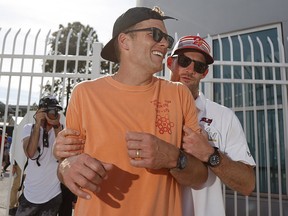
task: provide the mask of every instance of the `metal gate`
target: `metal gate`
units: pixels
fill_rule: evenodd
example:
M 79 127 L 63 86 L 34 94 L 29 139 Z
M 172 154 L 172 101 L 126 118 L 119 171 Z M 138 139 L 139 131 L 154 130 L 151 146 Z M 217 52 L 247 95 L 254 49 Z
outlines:
M 279 40 L 279 61 L 274 61 L 275 55 L 271 44 L 272 61 L 268 62 L 260 54 L 260 61 L 255 61 L 252 57 L 250 61 L 229 59 L 231 60 L 224 60 L 220 58 L 216 60 L 208 75 L 202 83 L 202 89 L 207 97 L 234 110 L 242 124 L 252 153 L 257 164 L 255 169 L 256 177 L 256 187 L 254 193 L 248 197 L 244 197 L 223 186 L 223 193 L 225 198 L 227 215 L 281 215 L 288 215 L 287 182 L 288 139 L 287 134 L 288 129 L 287 98 L 287 88 L 288 84 L 287 77 L 288 65 L 285 61 L 283 44 Z M 102 48 L 102 43 L 87 43 L 87 48 L 92 47 L 93 52 L 89 53 L 85 56 L 77 54 L 72 56 L 68 55 L 68 51 L 63 54 L 48 55 L 49 50 L 47 46 L 51 31 L 43 35 L 40 30 L 36 32 L 31 31 L 25 32 L 9 30 L 5 31 L 0 29 L 0 101 L 3 109 L 0 118 L 1 125 L 3 129 L 2 136 L 9 131 L 11 126 L 16 131 L 23 114 L 33 108 L 33 104 L 38 102 L 43 93 L 43 87 L 48 82 L 53 88 L 57 80 L 61 80 L 63 86 L 60 101 L 63 107 L 67 106 L 65 90 L 68 84 L 68 79 L 92 79 L 102 76 L 100 68 L 101 61 L 100 52 Z M 80 61 L 85 61 L 87 65 L 86 73 L 70 72 L 66 69 L 68 61 L 74 61 L 76 65 Z M 55 67 L 51 73 L 46 73 L 44 64 L 47 60 L 56 61 L 64 61 L 64 70 L 60 72 Z M 224 36 L 207 37 L 211 45 L 217 40 L 220 48 L 220 56 L 223 49 L 222 40 Z M 0 208 L 8 208 L 9 194 L 7 190 L 5 203 L 0 203 Z M 169 79 L 168 70 L 165 66 L 163 71 L 159 75 Z M 4 146 L 4 139 L 1 144 L 0 158 L 2 162 Z M 10 174 L 9 189 L 13 180 Z M 225 36 L 228 41 L 232 41 L 231 36 Z M 68 49 L 70 41 L 68 37 L 66 47 Z M 12 138 L 12 146 L 20 143 L 14 143 Z M 252 44 L 250 52 L 254 52 Z M 80 46 L 78 40 L 75 46 Z M 260 47 L 263 42 L 259 41 Z M 249 41 L 253 43 L 250 37 Z

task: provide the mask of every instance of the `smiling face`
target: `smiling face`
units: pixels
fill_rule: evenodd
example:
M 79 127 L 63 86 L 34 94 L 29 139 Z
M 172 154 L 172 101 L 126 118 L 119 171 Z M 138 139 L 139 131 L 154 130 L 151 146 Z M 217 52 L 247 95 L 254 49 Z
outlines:
M 163 64 L 163 60 L 165 57 L 167 50 L 169 44 L 167 39 L 167 32 L 163 21 L 154 19 L 150 19 L 141 22 L 137 24 L 129 29 L 130 33 L 121 33 L 120 37 L 120 46 L 123 45 L 121 51 L 121 64 L 125 58 L 131 64 L 138 68 L 146 73 L 153 74 L 157 72 L 162 70 Z M 159 42 L 155 41 L 155 37 L 153 40 L 153 30 L 139 31 L 133 31 L 131 30 L 144 29 L 149 28 L 156 28 L 161 31 L 160 34 L 164 36 Z M 121 41 L 122 37 L 122 43 Z

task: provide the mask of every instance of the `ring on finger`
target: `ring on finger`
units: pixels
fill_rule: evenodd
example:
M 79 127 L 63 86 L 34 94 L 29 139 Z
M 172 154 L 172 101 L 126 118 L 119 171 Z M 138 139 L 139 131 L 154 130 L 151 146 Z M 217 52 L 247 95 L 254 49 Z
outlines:
M 141 151 L 142 150 L 138 149 L 136 151 L 136 158 L 141 158 Z

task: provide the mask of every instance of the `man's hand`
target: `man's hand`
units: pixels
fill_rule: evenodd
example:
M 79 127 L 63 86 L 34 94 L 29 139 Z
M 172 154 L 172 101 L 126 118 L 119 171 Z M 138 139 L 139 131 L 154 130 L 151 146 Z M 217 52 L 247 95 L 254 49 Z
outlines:
M 131 158 L 130 162 L 132 166 L 139 167 L 154 169 L 168 168 L 172 168 L 176 166 L 179 153 L 179 151 L 177 147 L 162 140 L 153 135 L 147 133 L 137 132 L 127 132 L 126 137 L 128 152 L 129 157 Z
M 40 126 L 43 121 L 45 121 L 46 117 L 46 113 L 43 111 L 46 109 L 42 108 L 38 110 L 37 110 L 34 116 L 36 124 Z
M 78 131 L 66 128 L 59 132 L 55 140 L 53 147 L 53 153 L 56 159 L 61 160 L 65 159 L 65 158 L 83 153 L 84 148 L 85 140 L 79 137 L 80 133 Z
M 58 171 L 58 176 L 61 182 L 62 182 L 76 195 L 82 198 L 89 199 L 91 198 L 91 194 L 87 190 L 91 192 L 96 193 L 100 191 L 100 187 L 99 184 L 104 180 L 108 178 L 107 174 L 113 167 L 114 165 L 101 162 L 85 153 L 67 158 L 59 164 Z
M 213 147 L 208 143 L 208 141 L 207 136 L 203 133 L 200 134 L 195 132 L 189 128 L 184 126 L 183 129 L 185 133 L 185 135 L 183 138 L 183 147 L 185 151 L 186 152 L 192 155 L 197 158 L 201 161 L 203 162 L 207 162 L 209 157 L 214 151 Z

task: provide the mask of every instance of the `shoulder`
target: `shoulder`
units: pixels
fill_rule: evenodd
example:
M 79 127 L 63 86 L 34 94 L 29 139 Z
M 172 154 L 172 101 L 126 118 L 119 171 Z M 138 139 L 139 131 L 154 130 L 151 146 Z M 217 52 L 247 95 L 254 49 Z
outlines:
M 216 112 L 219 112 L 224 113 L 228 115 L 235 115 L 234 111 L 231 109 L 227 107 L 215 102 L 210 100 L 211 99 L 206 99 L 206 109 L 213 110 Z
M 23 128 L 26 129 L 30 129 L 34 126 L 33 125 L 32 123 L 27 123 L 29 124 L 25 124 Z
M 159 84 L 160 84 L 162 88 L 165 88 L 173 90 L 177 92 L 188 92 L 190 95 L 190 92 L 187 86 L 186 86 L 180 82 L 176 82 L 167 80 L 163 78 L 156 77 L 155 79 L 156 79 Z
M 99 83 L 103 82 L 111 77 L 110 74 L 109 76 L 105 76 L 91 80 L 86 80 L 79 83 L 75 85 L 75 86 L 73 90 L 75 89 L 79 90 L 77 89 L 83 89 L 87 88 L 91 86 L 94 86 L 95 83 Z
M 104 84 L 102 83 L 108 83 L 104 80 L 106 80 L 111 76 L 105 76 L 103 77 L 98 78 L 91 80 L 86 80 L 79 83 L 74 86 L 71 97 L 72 100 L 75 100 L 75 98 L 79 98 L 80 99 L 86 95 L 87 93 L 92 92 L 99 91 L 96 89 L 102 89 L 102 88 Z
M 22 138 L 24 138 L 28 136 L 30 136 L 30 135 L 33 125 L 32 123 L 28 123 L 30 124 L 25 124 L 22 131 Z
M 233 127 L 242 127 L 240 121 L 235 113 L 232 109 L 207 99 L 206 104 L 206 111 L 207 117 L 215 119 L 216 122 L 226 125 L 233 125 Z
M 168 86 L 173 86 L 175 87 L 184 86 L 181 82 L 177 82 L 164 79 L 165 78 L 158 77 L 154 77 L 154 79 L 162 84 L 164 84 Z
M 227 107 L 212 101 L 208 99 L 206 99 L 205 102 L 205 109 L 206 117 L 215 120 L 213 121 L 214 125 L 217 121 L 217 125 L 219 124 L 224 125 L 228 125 L 232 124 L 235 120 L 236 119 L 238 119 L 236 115 L 233 110 Z

